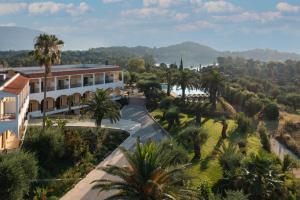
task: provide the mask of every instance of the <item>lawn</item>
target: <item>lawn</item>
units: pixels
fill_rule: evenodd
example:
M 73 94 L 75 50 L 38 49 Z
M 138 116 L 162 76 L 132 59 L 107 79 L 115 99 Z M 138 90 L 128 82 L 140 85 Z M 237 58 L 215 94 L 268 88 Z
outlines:
M 203 117 L 202 122 L 204 122 L 202 126 L 208 133 L 209 137 L 206 143 L 202 147 L 202 151 L 201 160 L 197 162 L 192 163 L 192 167 L 187 172 L 193 177 L 194 177 L 192 185 L 197 187 L 201 182 L 205 181 L 211 186 L 217 182 L 222 176 L 222 169 L 219 164 L 217 155 L 214 150 L 222 145 L 219 139 L 221 134 L 222 126 L 221 124 L 214 121 L 214 119 L 204 118 Z M 247 154 L 252 153 L 258 152 L 261 148 L 260 141 L 258 137 L 254 134 L 247 137 Z M 174 136 L 180 131 L 184 128 L 194 119 L 193 116 L 181 113 L 180 116 L 180 125 L 176 126 L 169 131 L 172 136 Z M 156 118 L 161 125 L 165 128 L 167 127 L 167 122 L 160 120 L 162 116 L 162 110 L 157 109 L 150 113 L 155 118 Z M 228 120 L 228 134 L 230 135 L 236 127 L 236 124 L 234 120 Z M 187 149 L 189 153 L 189 157 L 192 159 L 194 155 L 192 149 Z M 228 143 L 227 138 L 224 142 Z

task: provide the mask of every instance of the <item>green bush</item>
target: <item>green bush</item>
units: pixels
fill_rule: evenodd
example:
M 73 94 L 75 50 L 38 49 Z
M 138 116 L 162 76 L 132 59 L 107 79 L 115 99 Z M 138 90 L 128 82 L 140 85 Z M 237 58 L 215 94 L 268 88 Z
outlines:
M 242 133 L 246 133 L 250 131 L 251 129 L 252 122 L 250 118 L 249 118 L 243 113 L 238 113 L 237 118 L 237 123 L 238 125 L 237 130 Z
M 65 151 L 64 136 L 60 129 L 52 127 L 53 128 L 46 129 L 45 133 L 39 128 L 32 128 L 28 130 L 27 136 L 25 142 L 24 140 L 23 148 L 27 151 L 29 151 L 35 153 L 38 159 L 41 166 L 47 169 L 54 169 L 56 165 L 56 161 L 57 162 L 62 159 L 65 154 Z
M 1 155 L 0 158 L 0 198 L 7 200 L 19 200 L 23 199 L 25 195 L 29 192 L 30 180 L 35 179 L 38 171 L 37 162 L 32 154 L 21 151 L 20 152 L 7 154 L 8 155 Z
M 271 120 L 277 120 L 279 116 L 279 109 L 276 103 L 270 102 L 272 103 L 268 103 L 264 108 L 263 112 L 266 119 Z
M 268 151 L 266 152 L 271 152 L 271 146 L 270 141 L 269 134 L 267 130 L 264 122 L 260 122 L 258 126 L 257 131 L 258 132 L 260 137 L 260 141 L 264 150 Z

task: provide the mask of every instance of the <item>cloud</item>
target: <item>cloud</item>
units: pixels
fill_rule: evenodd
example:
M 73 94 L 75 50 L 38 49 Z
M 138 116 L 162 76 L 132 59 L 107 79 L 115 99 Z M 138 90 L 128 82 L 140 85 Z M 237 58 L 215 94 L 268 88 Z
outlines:
M 101 1 L 105 4 L 118 3 L 123 1 L 125 0 L 103 0 Z
M 5 15 L 14 14 L 22 10 L 26 9 L 27 5 L 27 3 L 0 3 L 0 15 Z
M 181 31 L 194 31 L 204 29 L 213 29 L 217 28 L 217 25 L 207 21 L 205 21 L 200 20 L 192 23 L 180 25 L 176 26 L 176 30 Z
M 287 3 L 285 2 L 281 2 L 277 4 L 276 7 L 278 11 L 283 12 L 298 12 L 300 8 L 298 7 L 300 6 L 295 6 Z
M 16 23 L 12 22 L 8 22 L 10 23 L 6 23 L 0 24 L 0 26 L 1 26 L 4 27 L 2 26 L 7 27 L 11 27 L 16 26 Z
M 189 15 L 190 14 L 177 12 L 174 11 L 162 8 L 155 8 L 143 7 L 145 8 L 127 10 L 122 12 L 121 15 L 124 17 L 129 17 L 147 19 L 159 18 L 163 18 L 180 21 L 187 18 Z
M 236 6 L 229 2 L 219 0 L 215 1 L 211 1 L 203 3 L 203 4 L 200 2 L 202 1 L 196 1 L 194 0 L 194 3 L 197 3 L 201 5 L 202 4 L 202 6 L 200 7 L 205 10 L 209 13 L 218 13 L 231 12 L 235 12 L 240 10 L 240 8 Z
M 250 12 L 246 11 L 239 14 L 233 15 L 215 16 L 213 16 L 214 19 L 220 21 L 230 22 L 237 23 L 250 21 L 259 22 L 263 23 L 283 18 L 280 12 L 261 12 L 263 13 Z
M 69 14 L 75 16 L 86 12 L 91 9 L 90 8 L 85 2 L 82 2 L 77 6 L 72 3 L 68 4 L 61 3 L 57 3 L 50 1 L 46 2 L 38 2 L 32 3 L 28 5 L 28 11 L 30 15 L 50 14 L 54 14 L 60 12 L 60 11 L 64 11 Z
M 144 6 L 147 7 L 153 6 L 157 6 L 165 8 L 175 5 L 179 5 L 177 4 L 188 2 L 187 0 L 143 0 Z

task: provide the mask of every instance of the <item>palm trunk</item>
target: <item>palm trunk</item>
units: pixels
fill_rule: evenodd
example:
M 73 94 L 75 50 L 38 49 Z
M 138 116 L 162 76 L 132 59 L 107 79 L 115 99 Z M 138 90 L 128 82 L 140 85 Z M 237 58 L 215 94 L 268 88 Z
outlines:
M 201 124 L 201 115 L 200 114 L 196 114 L 196 124 L 199 125 Z
M 227 136 L 226 134 L 228 126 L 228 125 L 225 121 L 223 124 L 222 131 L 222 137 L 224 140 Z
M 171 90 L 171 84 L 168 83 L 167 86 L 167 96 L 170 96 Z
M 195 160 L 199 160 L 201 156 L 201 152 L 199 143 L 196 139 L 194 142 L 194 158 Z
M 44 94 L 43 109 L 43 122 L 42 127 L 43 131 L 45 130 L 46 116 L 46 112 L 47 98 L 46 100 L 47 96 L 47 78 L 46 80 L 47 76 L 47 70 L 46 68 L 48 67 L 44 66 L 45 67 L 44 78 Z
M 185 100 L 185 95 L 186 97 L 185 92 L 186 88 L 181 86 L 182 92 L 182 99 Z

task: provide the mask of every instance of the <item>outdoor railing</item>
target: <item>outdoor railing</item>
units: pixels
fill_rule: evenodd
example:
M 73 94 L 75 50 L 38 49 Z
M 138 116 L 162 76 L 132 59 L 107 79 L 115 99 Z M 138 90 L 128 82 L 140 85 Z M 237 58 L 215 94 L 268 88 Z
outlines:
M 0 121 L 4 121 L 17 119 L 16 118 L 16 114 L 14 113 L 7 113 L 5 114 L 1 114 L 0 117 Z
M 73 83 L 75 84 L 71 84 L 71 88 L 75 88 L 80 87 L 83 85 L 80 83 Z

